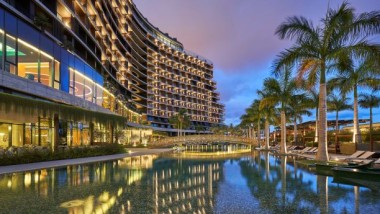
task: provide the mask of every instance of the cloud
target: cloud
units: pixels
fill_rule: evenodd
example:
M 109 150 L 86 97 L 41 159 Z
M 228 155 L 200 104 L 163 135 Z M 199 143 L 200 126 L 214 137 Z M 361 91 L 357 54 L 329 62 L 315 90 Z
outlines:
M 159 27 L 163 32 L 167 32 L 184 44 L 185 48 L 197 53 L 213 61 L 215 69 L 215 78 L 218 83 L 218 89 L 221 93 L 222 102 L 226 105 L 226 123 L 239 123 L 239 118 L 255 96 L 256 90 L 261 88 L 263 79 L 270 75 L 270 65 L 278 53 L 291 45 L 290 41 L 279 39 L 274 33 L 279 24 L 286 20 L 290 16 L 304 16 L 312 20 L 316 25 L 326 13 L 328 5 L 335 9 L 343 0 L 306 1 L 302 0 L 268 0 L 264 1 L 242 0 L 134 0 L 139 9 L 149 20 L 155 26 Z M 359 1 L 348 1 L 360 12 L 379 9 L 378 0 L 363 0 Z

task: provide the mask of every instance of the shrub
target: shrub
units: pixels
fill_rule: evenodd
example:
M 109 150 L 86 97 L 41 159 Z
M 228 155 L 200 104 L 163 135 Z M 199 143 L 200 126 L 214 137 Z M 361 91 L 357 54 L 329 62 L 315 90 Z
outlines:
M 106 155 L 118 154 L 126 152 L 125 148 L 119 144 L 101 144 L 101 145 L 81 147 L 62 147 L 58 148 L 54 153 L 48 147 L 32 146 L 26 145 L 25 147 L 21 147 L 17 148 L 13 147 L 9 148 L 6 152 L 1 151 L 0 160 L 0 166 L 30 163 L 37 162 L 57 160 L 79 158 L 90 157 Z

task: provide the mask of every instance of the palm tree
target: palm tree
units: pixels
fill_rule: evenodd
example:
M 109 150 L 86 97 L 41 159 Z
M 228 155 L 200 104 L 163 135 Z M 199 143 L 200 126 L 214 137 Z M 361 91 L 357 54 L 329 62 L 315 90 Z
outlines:
M 251 117 L 253 124 L 258 124 L 256 125 L 257 129 L 257 140 L 260 146 L 261 140 L 261 126 L 263 118 L 263 113 L 261 109 L 260 108 L 260 100 L 256 99 L 255 99 L 247 110 L 246 110 L 248 115 L 251 115 Z
M 253 109 L 253 104 L 252 104 L 245 110 L 245 114 L 243 114 L 240 118 L 241 121 L 239 125 L 241 127 L 249 127 L 250 130 L 251 128 L 253 133 L 250 133 L 250 136 L 253 138 L 255 138 L 254 127 L 252 127 L 255 122 L 256 114 L 255 116 L 256 111 L 257 110 Z
M 336 135 L 337 135 L 340 130 L 339 129 L 339 113 L 340 111 L 352 109 L 351 105 L 347 103 L 349 101 L 349 97 L 348 99 L 345 94 L 343 94 L 337 95 L 333 93 L 328 96 L 327 104 L 328 108 L 328 111 L 335 111 L 336 119 L 335 131 Z
M 302 94 L 298 94 L 297 96 L 293 96 L 291 99 L 291 104 L 289 107 L 289 113 L 293 119 L 292 120 L 294 124 L 294 142 L 297 143 L 297 137 L 298 133 L 297 128 L 297 121 L 302 122 L 302 119 L 304 115 L 311 116 L 311 112 L 308 110 L 313 104 L 311 99 L 304 93 Z
M 373 129 L 372 124 L 373 124 L 372 117 L 372 109 L 375 107 L 379 107 L 380 105 L 380 97 L 376 96 L 377 95 L 373 92 L 370 94 L 360 94 L 359 97 L 359 105 L 363 108 L 368 108 L 370 112 L 370 127 L 369 134 L 371 146 L 371 151 L 373 151 L 373 146 L 372 133 Z
M 180 109 L 177 114 L 169 118 L 169 123 L 173 125 L 177 130 L 177 136 L 182 136 L 182 130 L 187 128 L 190 127 L 190 120 L 187 114 L 186 113 L 186 109 Z
M 361 142 L 361 136 L 359 127 L 358 102 L 358 88 L 360 87 L 375 88 L 379 85 L 380 81 L 379 75 L 375 73 L 372 60 L 368 58 L 365 60 L 359 60 L 359 64 L 356 66 L 352 65 L 355 63 L 351 62 L 349 67 L 343 70 L 339 70 L 338 75 L 334 78 L 332 78 L 329 82 L 332 86 L 339 87 L 340 91 L 345 94 L 353 91 L 354 103 L 353 107 L 354 111 L 354 124 L 353 143 Z
M 366 40 L 368 36 L 374 35 L 380 33 L 380 12 L 376 11 L 357 15 L 354 9 L 345 2 L 336 10 L 332 9 L 328 9 L 325 18 L 321 20 L 320 24 L 316 26 L 304 17 L 299 17 L 295 16 L 289 18 L 277 28 L 276 33 L 282 39 L 290 39 L 295 40 L 295 44 L 290 48 L 280 53 L 274 64 L 274 70 L 279 73 L 284 66 L 299 64 L 298 73 L 299 77 L 307 77 L 306 79 L 310 85 L 316 85 L 319 81 L 319 102 L 318 147 L 317 160 L 328 160 L 327 137 L 327 124 L 326 113 L 327 109 L 326 102 L 326 73 L 333 70 L 332 68 L 342 68 L 346 67 L 346 63 L 349 56 L 353 54 L 357 56 L 362 57 L 373 54 L 378 54 L 378 46 L 370 43 Z
M 265 107 L 266 106 L 261 105 L 261 110 L 264 117 L 264 124 L 265 142 L 265 149 L 269 149 L 270 137 L 270 125 L 276 123 L 279 117 L 278 110 L 274 106 L 270 107 L 269 106 Z
M 263 107 L 269 107 L 279 105 L 280 112 L 281 118 L 281 134 L 280 153 L 287 153 L 286 144 L 286 110 L 287 106 L 291 103 L 291 98 L 296 95 L 297 90 L 298 90 L 295 79 L 291 77 L 291 68 L 286 66 L 284 72 L 278 73 L 277 78 L 268 78 L 264 80 L 264 87 L 262 91 L 258 91 L 258 94 L 262 96 L 263 98 L 260 105 Z

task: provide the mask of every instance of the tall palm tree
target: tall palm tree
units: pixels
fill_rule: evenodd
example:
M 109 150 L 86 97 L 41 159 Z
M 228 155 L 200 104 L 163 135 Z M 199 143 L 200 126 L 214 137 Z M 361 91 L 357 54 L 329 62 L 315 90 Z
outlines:
M 239 125 L 241 127 L 249 127 L 249 136 L 254 139 L 255 139 L 254 129 L 253 124 L 255 123 L 255 119 L 254 110 L 251 109 L 252 105 L 246 109 L 245 110 L 245 114 L 243 114 L 240 118 L 241 121 Z
M 261 140 L 261 125 L 263 121 L 263 113 L 261 108 L 260 107 L 260 103 L 261 101 L 257 99 L 255 99 L 251 105 L 251 107 L 249 111 L 252 111 L 254 121 L 255 121 L 257 128 L 257 140 L 260 146 Z
M 286 110 L 288 106 L 291 102 L 292 97 L 295 96 L 298 89 L 295 79 L 291 75 L 291 68 L 286 66 L 284 72 L 278 73 L 277 78 L 268 78 L 264 80 L 264 86 L 262 91 L 258 91 L 258 94 L 262 96 L 263 98 L 260 105 L 263 107 L 269 107 L 278 105 L 279 107 L 281 118 L 281 134 L 280 153 L 287 153 L 286 142 Z
M 264 118 L 264 124 L 265 142 L 265 149 L 269 149 L 270 137 L 270 125 L 273 124 L 277 123 L 279 116 L 277 109 L 273 106 L 265 106 L 261 105 L 260 107 Z
M 353 54 L 360 57 L 379 53 L 379 46 L 371 44 L 366 40 L 368 36 L 374 35 L 380 33 L 380 12 L 376 11 L 368 13 L 356 14 L 354 9 L 345 2 L 337 9 L 329 9 L 319 25 L 313 25 L 313 23 L 304 17 L 290 17 L 277 28 L 276 33 L 281 39 L 290 39 L 295 40 L 295 44 L 290 48 L 280 53 L 274 64 L 274 70 L 280 72 L 283 66 L 299 64 L 298 73 L 299 78 L 305 76 L 310 85 L 314 85 L 319 82 L 319 102 L 318 147 L 317 160 L 328 160 L 327 137 L 327 124 L 326 113 L 327 109 L 326 102 L 326 73 L 332 70 L 332 65 L 338 69 L 346 67 L 347 57 Z
M 293 124 L 294 124 L 294 130 L 293 135 L 294 133 L 294 142 L 297 143 L 297 134 L 298 136 L 297 123 L 298 121 L 301 122 L 304 115 L 311 116 L 311 112 L 308 110 L 313 104 L 312 99 L 309 98 L 306 93 L 302 93 L 292 97 L 291 100 L 291 104 L 289 107 L 289 114 L 291 115 Z
M 358 103 L 358 87 L 376 88 L 380 83 L 380 78 L 374 70 L 373 63 L 372 59 L 368 58 L 364 60 L 359 60 L 356 67 L 351 60 L 350 66 L 347 67 L 347 69 L 339 70 L 338 75 L 334 78 L 332 78 L 329 82 L 332 86 L 339 87 L 340 91 L 345 94 L 348 93 L 353 92 L 354 102 L 353 108 L 354 110 L 354 122 L 353 143 L 361 142 L 361 136 L 359 126 Z
M 177 130 L 177 136 L 181 136 L 183 135 L 182 130 L 187 128 L 190 127 L 190 119 L 186 112 L 186 109 L 180 109 L 177 114 L 169 118 L 169 123 L 173 125 Z
M 368 108 L 370 112 L 370 127 L 369 134 L 371 147 L 371 151 L 373 151 L 373 146 L 372 133 L 373 129 L 372 125 L 373 123 L 372 118 L 373 120 L 372 110 L 375 106 L 375 108 L 380 106 L 380 97 L 378 96 L 373 92 L 370 94 L 365 94 L 363 93 L 359 95 L 359 105 L 363 108 Z
M 340 111 L 352 109 L 352 107 L 351 105 L 347 103 L 350 99 L 345 96 L 347 95 L 343 94 L 337 95 L 333 93 L 328 96 L 327 104 L 328 108 L 328 111 L 333 111 L 337 114 L 335 114 L 336 118 L 336 120 L 335 130 L 336 136 L 340 130 L 339 129 L 339 113 Z

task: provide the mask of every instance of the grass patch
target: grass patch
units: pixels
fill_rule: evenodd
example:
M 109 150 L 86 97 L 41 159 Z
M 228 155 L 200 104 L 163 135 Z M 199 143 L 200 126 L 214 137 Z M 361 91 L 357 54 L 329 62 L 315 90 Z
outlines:
M 12 155 L 3 155 L 0 159 L 0 166 L 23 164 L 38 162 L 58 160 L 91 157 L 109 155 L 125 153 L 127 152 L 123 145 L 115 144 L 104 144 L 100 145 L 83 147 L 65 147 L 57 149 L 57 151 L 53 152 L 49 149 L 38 150 L 36 149 L 27 149 L 23 150 L 22 154 L 17 152 Z

